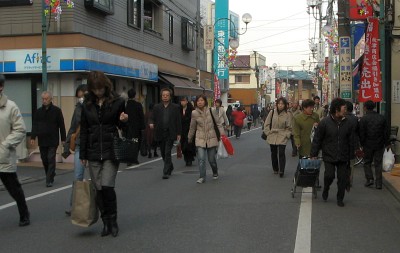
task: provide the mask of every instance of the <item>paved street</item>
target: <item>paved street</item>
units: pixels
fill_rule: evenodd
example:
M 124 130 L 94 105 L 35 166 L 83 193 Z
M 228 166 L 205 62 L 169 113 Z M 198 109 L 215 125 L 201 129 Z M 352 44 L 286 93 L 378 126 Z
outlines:
M 16 205 L 7 205 L 13 201 L 5 191 L 0 191 L 0 252 L 186 252 L 361 252 L 365 253 L 388 252 L 399 252 L 400 244 L 400 204 L 385 187 L 383 190 L 368 189 L 363 186 L 364 180 L 361 166 L 357 168 L 354 185 L 350 193 L 345 196 L 345 207 L 341 208 L 336 205 L 336 184 L 334 183 L 327 203 L 322 201 L 320 190 L 317 199 L 313 199 L 309 193 L 297 193 L 293 199 L 290 193 L 293 176 L 298 160 L 290 156 L 291 150 L 287 148 L 287 162 L 285 178 L 280 178 L 272 173 L 269 148 L 260 138 L 261 130 L 257 129 L 243 134 L 239 140 L 231 139 L 235 149 L 235 156 L 229 159 L 219 160 L 220 178 L 212 181 L 210 168 L 206 184 L 195 184 L 198 177 L 197 166 L 185 167 L 184 161 L 174 158 L 175 170 L 170 180 L 162 180 L 162 161 L 159 159 L 144 163 L 135 168 L 126 169 L 125 165 L 121 166 L 117 179 L 118 217 L 121 232 L 117 238 L 107 237 L 102 239 L 99 235 L 101 228 L 101 221 L 89 228 L 83 228 L 72 225 L 69 219 L 64 213 L 68 206 L 71 189 L 72 172 L 58 175 L 53 188 L 45 188 L 43 179 L 23 185 L 27 197 L 33 198 L 28 201 L 31 214 L 31 225 L 23 228 L 18 227 L 18 217 Z

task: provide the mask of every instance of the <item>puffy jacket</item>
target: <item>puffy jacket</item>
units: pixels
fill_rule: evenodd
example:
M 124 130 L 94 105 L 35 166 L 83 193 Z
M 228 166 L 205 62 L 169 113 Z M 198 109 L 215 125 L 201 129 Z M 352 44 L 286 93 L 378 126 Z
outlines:
M 190 125 L 190 129 L 188 135 L 188 140 L 191 142 L 195 134 L 195 146 L 204 148 L 217 147 L 218 145 L 218 141 L 214 126 L 214 123 L 210 113 L 210 109 L 206 107 L 204 110 L 197 108 L 192 112 L 192 117 Z M 214 119 L 221 134 L 224 135 L 224 129 L 218 119 L 218 116 L 215 110 L 211 110 L 213 114 Z
M 9 173 L 16 172 L 17 168 L 16 159 L 17 161 L 16 149 L 17 145 L 24 139 L 26 133 L 25 126 L 22 116 L 19 109 L 15 103 L 9 99 L 3 94 L 0 98 L 0 172 L 7 172 Z
M 322 157 L 325 162 L 346 162 L 350 160 L 352 152 L 354 154 L 353 137 L 353 124 L 345 117 L 340 121 L 335 120 L 331 115 L 323 118 L 317 127 L 315 135 L 312 144 L 311 157 L 317 157 L 320 149 L 322 149 Z
M 383 116 L 374 111 L 367 111 L 365 115 L 360 119 L 359 125 L 360 143 L 362 147 L 371 149 L 372 148 L 380 149 L 388 145 L 390 132 L 388 128 L 387 122 Z
M 237 110 L 232 112 L 232 116 L 234 121 L 233 124 L 239 127 L 243 127 L 244 123 L 244 118 L 245 120 L 246 116 L 244 112 L 239 110 Z
M 292 118 L 291 114 L 285 111 L 279 113 L 276 109 L 270 111 L 264 123 L 264 132 L 267 136 L 267 140 L 268 144 L 275 145 L 286 145 L 288 140 L 289 140 L 291 135 L 292 129 Z M 271 115 L 274 111 L 273 116 Z M 271 119 L 272 116 L 272 121 Z
M 113 149 L 113 138 L 118 135 L 118 131 L 117 127 L 120 128 L 125 125 L 119 120 L 120 115 L 125 109 L 125 101 L 119 97 L 114 97 L 100 107 L 94 103 L 92 99 L 84 102 L 82 108 L 80 139 L 80 159 L 92 161 L 109 160 L 115 160 L 115 157 Z

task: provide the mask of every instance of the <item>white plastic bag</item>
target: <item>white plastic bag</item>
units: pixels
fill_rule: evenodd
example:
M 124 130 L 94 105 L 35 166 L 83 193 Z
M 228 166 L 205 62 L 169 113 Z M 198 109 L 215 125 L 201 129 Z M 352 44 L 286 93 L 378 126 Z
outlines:
M 313 140 L 315 135 L 316 129 L 318 127 L 314 126 L 313 126 L 311 130 L 310 138 L 311 142 L 312 144 L 313 142 Z
M 387 172 L 392 170 L 393 167 L 395 162 L 395 158 L 393 153 L 391 149 L 387 150 L 386 148 L 383 157 L 383 171 Z
M 217 159 L 221 159 L 228 158 L 229 155 L 228 154 L 222 141 L 219 141 L 218 149 L 217 154 Z

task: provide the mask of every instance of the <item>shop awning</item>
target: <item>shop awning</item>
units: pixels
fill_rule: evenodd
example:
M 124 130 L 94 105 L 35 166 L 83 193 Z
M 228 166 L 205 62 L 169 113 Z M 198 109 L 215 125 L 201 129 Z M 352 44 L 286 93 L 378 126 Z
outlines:
M 202 94 L 204 94 L 206 90 L 202 87 L 197 86 L 197 85 L 187 78 L 160 73 L 159 76 L 160 78 L 173 86 L 174 94 L 176 96 L 188 96 L 188 97 L 192 96 L 196 96 Z

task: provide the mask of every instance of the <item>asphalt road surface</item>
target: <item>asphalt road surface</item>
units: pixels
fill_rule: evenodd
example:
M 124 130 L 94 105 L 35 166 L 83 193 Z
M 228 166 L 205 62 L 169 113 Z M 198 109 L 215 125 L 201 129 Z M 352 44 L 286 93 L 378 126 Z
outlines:
M 185 168 L 184 161 L 173 158 L 175 170 L 169 180 L 162 180 L 162 162 L 159 158 L 128 169 L 123 163 L 117 178 L 118 216 L 120 232 L 118 237 L 99 237 L 102 226 L 101 221 L 88 228 L 83 228 L 72 225 L 70 219 L 63 212 L 68 209 L 73 173 L 58 175 L 53 188 L 46 188 L 43 181 L 23 185 L 31 214 L 31 225 L 27 227 L 18 227 L 18 210 L 5 190 L 0 192 L 0 252 L 169 252 L 173 253 L 222 252 L 291 252 L 356 252 L 371 253 L 384 252 L 395 253 L 400 252 L 400 204 L 387 189 L 379 190 L 372 188 L 365 188 L 362 167 L 356 167 L 354 186 L 344 199 L 345 207 L 337 207 L 336 202 L 336 180 L 332 186 L 328 201 L 324 203 L 319 190 L 317 199 L 313 199 L 309 188 L 304 189 L 304 193 L 298 192 L 293 199 L 290 192 L 297 162 L 296 158 L 291 157 L 291 148 L 289 144 L 286 150 L 287 158 L 286 172 L 283 179 L 272 173 L 269 146 L 260 138 L 261 130 L 257 129 L 249 132 L 245 132 L 239 140 L 231 139 L 235 149 L 235 155 L 228 159 L 218 160 L 220 178 L 213 181 L 211 170 L 208 164 L 206 184 L 196 184 L 199 175 L 197 165 Z M 322 182 L 323 169 L 320 177 Z

